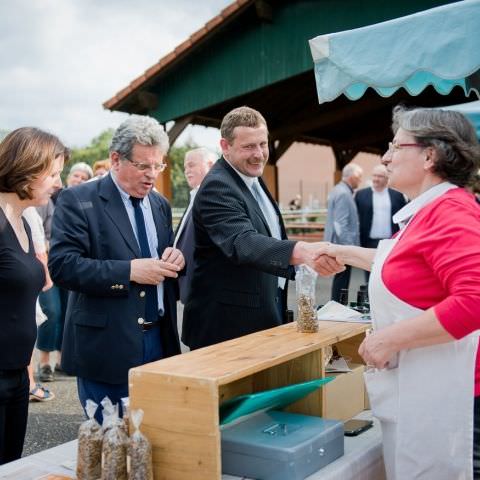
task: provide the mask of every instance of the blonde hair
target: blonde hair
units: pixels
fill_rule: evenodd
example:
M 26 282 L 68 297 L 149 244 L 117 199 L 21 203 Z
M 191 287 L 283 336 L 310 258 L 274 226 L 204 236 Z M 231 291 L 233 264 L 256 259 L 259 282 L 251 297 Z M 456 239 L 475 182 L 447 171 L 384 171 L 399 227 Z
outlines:
M 15 192 L 21 200 L 34 198 L 31 185 L 39 176 L 50 170 L 55 159 L 61 156 L 67 161 L 69 157 L 69 151 L 55 135 L 49 133 L 33 127 L 23 127 L 13 131 L 6 136 L 0 144 L 0 192 Z
M 97 169 L 103 168 L 106 170 L 110 170 L 111 166 L 110 160 L 106 159 L 105 160 L 101 160 L 94 162 L 93 167 L 93 172 L 95 176 L 96 174 Z

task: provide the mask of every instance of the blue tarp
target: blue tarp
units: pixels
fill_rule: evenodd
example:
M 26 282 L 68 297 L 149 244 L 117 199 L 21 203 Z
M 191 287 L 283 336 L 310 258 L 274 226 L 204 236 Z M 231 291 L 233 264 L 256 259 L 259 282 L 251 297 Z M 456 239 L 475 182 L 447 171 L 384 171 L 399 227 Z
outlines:
M 455 110 L 460 112 L 466 115 L 472 123 L 476 130 L 477 136 L 480 140 L 480 101 L 471 102 L 457 105 L 445 107 L 441 107 L 444 109 Z
M 319 36 L 309 41 L 314 63 L 319 103 L 330 102 L 343 93 L 351 100 L 358 100 L 370 86 L 380 95 L 387 97 L 403 86 L 411 95 L 417 95 L 431 84 L 439 93 L 446 95 L 457 85 L 463 88 L 467 97 L 474 90 L 480 99 L 479 86 L 471 76 L 480 70 L 480 0 L 465 0 L 374 25 L 352 30 Z

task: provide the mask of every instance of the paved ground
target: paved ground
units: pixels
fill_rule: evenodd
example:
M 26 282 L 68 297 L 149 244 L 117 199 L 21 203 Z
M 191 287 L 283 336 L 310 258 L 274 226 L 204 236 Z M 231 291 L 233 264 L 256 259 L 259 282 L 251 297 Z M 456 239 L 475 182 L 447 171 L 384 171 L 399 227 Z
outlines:
M 78 426 L 84 419 L 83 412 L 78 401 L 75 377 L 60 376 L 53 382 L 46 384 L 55 394 L 56 398 L 49 402 L 30 402 L 29 419 L 26 439 L 23 455 L 29 455 L 71 440 L 77 437 Z M 319 278 L 317 285 L 317 304 L 325 304 L 330 298 L 331 279 Z M 354 302 L 359 285 L 364 282 L 363 272 L 354 269 L 350 286 L 350 300 Z M 295 283 L 291 282 L 289 289 L 289 307 L 296 312 L 295 303 Z M 181 325 L 182 309 L 179 308 L 179 325 Z

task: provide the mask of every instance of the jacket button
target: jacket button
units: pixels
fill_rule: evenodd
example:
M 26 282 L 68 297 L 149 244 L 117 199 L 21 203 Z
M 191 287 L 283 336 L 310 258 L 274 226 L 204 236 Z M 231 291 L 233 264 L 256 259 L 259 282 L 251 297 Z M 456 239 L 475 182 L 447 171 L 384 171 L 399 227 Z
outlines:
M 139 325 L 143 325 L 145 321 L 144 319 L 140 317 L 137 321 Z
M 140 291 L 139 295 L 141 298 L 145 297 L 146 294 L 145 291 Z

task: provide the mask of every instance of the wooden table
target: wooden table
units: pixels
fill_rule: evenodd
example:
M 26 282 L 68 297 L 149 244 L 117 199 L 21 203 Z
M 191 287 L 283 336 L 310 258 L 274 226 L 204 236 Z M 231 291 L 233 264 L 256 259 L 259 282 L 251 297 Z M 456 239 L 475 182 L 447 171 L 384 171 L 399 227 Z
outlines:
M 341 457 L 327 466 L 311 475 L 305 480 L 385 480 L 381 443 L 381 433 L 378 421 L 374 420 L 374 427 L 357 437 L 345 437 L 345 454 Z M 0 467 L 0 480 L 32 480 L 51 473 L 61 474 L 74 478 L 77 449 L 77 441 L 72 441 L 7 464 Z M 222 475 L 222 480 L 239 480 L 238 476 Z M 366 411 L 357 417 L 361 418 L 370 418 L 370 412 Z M 185 480 L 195 480 L 196 476 L 184 475 Z M 164 478 L 161 473 L 156 475 L 154 479 L 159 480 Z
M 279 387 L 325 376 L 325 347 L 336 344 L 343 355 L 349 356 L 355 363 L 362 363 L 357 351 L 368 325 L 355 323 L 335 322 L 320 322 L 319 333 L 305 334 L 296 332 L 296 323 L 292 323 L 142 366 L 130 371 L 129 386 L 131 408 L 142 408 L 145 412 L 142 429 L 153 444 L 154 473 L 163 480 L 212 480 L 221 478 L 221 462 L 219 416 L 219 404 L 235 396 Z M 324 391 L 320 389 L 289 407 L 289 411 L 311 415 L 329 416 Z

